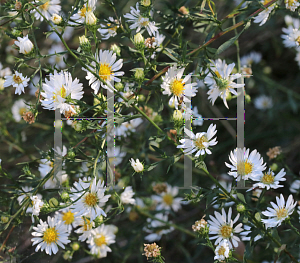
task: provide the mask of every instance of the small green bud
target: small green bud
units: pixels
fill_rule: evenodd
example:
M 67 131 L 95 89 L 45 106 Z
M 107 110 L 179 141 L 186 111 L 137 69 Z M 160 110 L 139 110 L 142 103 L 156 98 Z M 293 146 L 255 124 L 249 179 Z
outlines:
M 117 82 L 116 84 L 115 82 L 115 88 L 119 91 L 123 91 L 124 87 L 124 86 L 121 82 Z
M 12 35 L 16 37 L 20 37 L 22 34 L 23 33 L 19 30 L 15 29 L 13 29 L 11 33 L 12 33 Z
M 69 195 L 68 192 L 64 191 L 63 193 L 62 191 L 61 198 L 64 202 L 65 201 L 69 199 Z
M 74 151 L 73 150 L 69 150 L 68 153 L 68 155 L 67 156 L 72 159 L 74 159 L 76 155 Z
M 144 79 L 144 69 L 142 68 L 136 68 L 135 71 L 134 77 L 139 81 L 143 81 Z
M 245 98 L 246 102 L 249 103 L 251 102 L 251 96 L 247 94 L 246 93 Z
M 74 251 L 78 251 L 80 247 L 79 243 L 78 242 L 74 242 L 71 246 Z
M 179 121 L 183 119 L 183 118 L 182 114 L 180 110 L 175 110 L 173 114 L 173 120 L 175 121 Z
M 142 49 L 145 47 L 144 42 L 144 37 L 140 34 L 142 33 L 137 33 L 134 37 L 134 41 L 133 41 L 135 46 L 137 47 L 135 48 Z
M 158 114 L 153 118 L 155 119 L 153 119 L 155 123 L 159 123 L 163 121 L 162 116 L 159 114 Z
M 237 205 L 237 211 L 241 213 L 245 211 L 246 209 L 244 205 L 240 203 L 240 204 Z
M 151 0 L 141 0 L 141 5 L 147 7 L 151 5 Z
M 80 35 L 79 40 L 81 48 L 85 51 L 90 51 L 91 47 L 90 41 L 85 37 L 85 35 L 81 36 Z
M 111 44 L 110 50 L 111 50 L 115 53 L 116 53 L 117 56 L 120 56 L 121 52 L 121 49 L 118 45 L 114 44 L 112 46 Z
M 96 226 L 96 227 L 102 224 L 103 223 L 103 219 L 104 219 L 102 215 L 98 216 L 97 216 L 94 221 Z
M 59 204 L 57 199 L 56 198 L 52 198 L 49 200 L 49 204 L 51 208 L 54 208 L 58 206 L 58 204 Z
M 142 94 L 141 94 L 139 95 L 138 96 L 138 101 L 142 102 L 145 101 L 146 97 Z
M 278 165 L 275 163 L 273 163 L 270 167 L 271 170 L 275 172 L 278 168 Z
M 270 74 L 272 72 L 272 68 L 269 66 L 267 66 L 263 68 L 263 73 L 266 74 Z
M 7 223 L 9 221 L 9 217 L 5 216 L 1 216 L 1 222 L 3 223 Z

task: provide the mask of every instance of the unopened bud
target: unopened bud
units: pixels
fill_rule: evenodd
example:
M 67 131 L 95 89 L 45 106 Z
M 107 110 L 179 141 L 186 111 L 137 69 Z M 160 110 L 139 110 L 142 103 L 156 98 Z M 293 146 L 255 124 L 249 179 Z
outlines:
M 141 0 L 141 5 L 145 6 L 146 7 L 150 6 L 151 4 L 151 0 Z
M 88 11 L 87 13 L 86 11 L 86 24 L 89 25 L 95 25 L 97 21 L 97 19 L 93 12 L 92 11 Z
M 1 222 L 3 223 L 7 223 L 9 221 L 9 217 L 5 216 L 1 216 Z
M 61 198 L 64 202 L 65 201 L 69 199 L 69 195 L 68 192 L 64 191 L 63 193 L 62 191 Z
M 115 87 L 118 91 L 122 91 L 124 87 L 124 86 L 121 82 L 117 82 L 116 84 L 115 82 Z
M 144 69 L 142 68 L 136 68 L 135 71 L 134 77 L 138 80 L 144 80 Z
M 175 110 L 173 114 L 173 119 L 174 121 L 178 121 L 182 120 L 183 117 L 181 111 L 179 110 Z
M 62 21 L 62 17 L 57 14 L 53 14 L 51 18 L 51 20 L 55 25 L 59 25 Z
M 80 246 L 78 242 L 74 242 L 72 245 L 72 249 L 75 251 L 79 250 Z
M 58 202 L 56 198 L 51 198 L 49 201 L 50 208 L 51 206 L 52 208 L 57 207 L 59 203 Z
M 240 212 L 244 212 L 246 209 L 244 205 L 242 204 L 238 204 L 237 207 L 237 211 Z
M 270 167 L 271 170 L 275 172 L 278 168 L 278 165 L 275 163 L 273 163 Z
M 118 45 L 114 44 L 112 46 L 111 44 L 110 50 L 111 50 L 115 53 L 116 53 L 117 56 L 120 56 L 121 52 L 121 49 Z
M 142 33 L 137 33 L 134 37 L 134 43 L 137 48 L 140 49 L 144 48 L 144 37 L 140 34 Z

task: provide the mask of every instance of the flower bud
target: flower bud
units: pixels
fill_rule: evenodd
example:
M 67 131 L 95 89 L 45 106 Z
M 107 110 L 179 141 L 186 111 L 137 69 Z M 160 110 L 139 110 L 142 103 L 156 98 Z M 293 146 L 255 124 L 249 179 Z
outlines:
M 136 172 L 138 173 L 143 171 L 144 169 L 144 165 L 138 160 L 140 159 L 136 159 L 136 162 L 132 157 L 130 161 L 131 165 L 135 171 Z
M 246 209 L 244 205 L 240 203 L 240 204 L 237 205 L 237 211 L 240 212 L 240 213 L 245 211 Z
M 9 221 L 9 217 L 5 216 L 1 216 L 1 222 L 3 223 L 7 223 Z
M 59 203 L 58 202 L 56 198 L 51 198 L 49 201 L 50 208 L 51 206 L 52 208 L 57 207 Z
M 89 41 L 85 36 L 85 35 L 81 36 L 79 38 L 80 45 L 83 45 L 91 43 Z
M 80 246 L 78 242 L 74 242 L 71 246 L 74 251 L 75 251 L 79 250 Z
M 179 110 L 175 110 L 173 114 L 173 119 L 174 121 L 178 121 L 182 120 L 183 117 L 181 111 Z
M 116 53 L 117 56 L 120 56 L 121 50 L 121 49 L 118 45 L 114 44 L 112 46 L 111 44 L 110 50 L 111 50 L 115 53 Z
M 95 25 L 97 21 L 97 19 L 93 12 L 91 11 L 87 11 L 86 14 L 86 24 L 89 25 Z
M 151 5 L 151 0 L 141 0 L 141 5 L 147 7 Z
M 15 45 L 16 45 L 20 48 L 19 52 L 26 55 L 30 53 L 33 49 L 34 47 L 32 42 L 28 39 L 28 35 L 26 35 L 26 36 L 22 38 L 20 37 L 17 38 L 18 40 L 19 41 L 15 41 Z
M 62 191 L 61 198 L 63 201 L 67 201 L 69 199 L 69 195 L 68 192 L 64 191 L 63 193 Z
M 96 227 L 102 224 L 103 223 L 103 219 L 104 219 L 102 215 L 98 216 L 97 216 L 94 221 L 95 223 L 95 225 Z
M 137 80 L 142 81 L 144 80 L 144 69 L 142 68 L 137 68 L 136 67 L 134 76 Z
M 140 34 L 142 33 L 137 33 L 134 37 L 134 42 L 135 46 L 139 49 L 142 49 L 144 46 L 144 37 Z
M 246 93 L 245 98 L 246 102 L 249 103 L 251 102 L 251 96 L 247 94 Z
M 62 17 L 57 14 L 53 14 L 51 18 L 51 20 L 55 25 L 59 25 L 62 21 Z
M 275 163 L 273 163 L 270 167 L 271 170 L 275 172 L 278 168 L 278 165 Z

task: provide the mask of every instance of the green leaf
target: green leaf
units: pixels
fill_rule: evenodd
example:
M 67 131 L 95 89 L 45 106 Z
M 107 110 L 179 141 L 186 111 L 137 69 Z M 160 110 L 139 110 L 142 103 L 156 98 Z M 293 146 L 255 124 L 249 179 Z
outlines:
M 240 193 L 237 193 L 237 197 L 242 201 L 245 203 L 246 203 L 246 201 L 244 195 Z
M 178 161 L 179 161 L 180 157 L 181 159 L 182 154 L 180 154 L 176 156 L 172 156 L 171 159 L 171 163 L 168 167 L 167 172 L 168 173 L 172 165 Z

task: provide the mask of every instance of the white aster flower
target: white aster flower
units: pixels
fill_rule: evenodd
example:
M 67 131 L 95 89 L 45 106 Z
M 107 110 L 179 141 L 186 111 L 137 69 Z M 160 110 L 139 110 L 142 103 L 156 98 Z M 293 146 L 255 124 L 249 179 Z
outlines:
M 51 65 L 54 66 L 54 64 L 57 68 L 62 69 L 66 67 L 66 65 L 64 61 L 64 58 L 66 61 L 67 57 L 67 54 L 58 54 L 56 53 L 64 52 L 65 50 L 64 46 L 60 44 L 55 44 L 57 45 L 52 45 L 48 52 L 48 54 L 56 54 L 51 56 L 50 56 L 48 60 Z
M 91 183 L 86 182 L 87 178 L 83 178 L 83 180 L 79 179 L 79 182 L 75 182 L 71 188 L 71 192 L 70 199 L 73 201 L 77 200 L 71 207 L 71 209 L 74 209 L 73 212 L 78 212 L 77 216 L 84 215 L 88 216 L 92 221 L 98 216 L 102 215 L 106 217 L 106 214 L 102 208 L 108 200 L 111 195 L 105 195 L 106 187 L 104 185 L 104 181 L 98 180 L 98 183 L 96 183 L 97 179 L 95 177 Z
M 39 224 L 37 226 L 32 228 L 37 232 L 32 232 L 32 235 L 35 237 L 30 240 L 33 242 L 33 246 L 37 244 L 38 244 L 35 250 L 37 252 L 40 248 L 42 252 L 43 251 L 45 250 L 46 254 L 52 255 L 50 254 L 56 254 L 58 251 L 58 244 L 61 248 L 65 249 L 64 245 L 69 243 L 71 242 L 68 238 L 68 234 L 67 229 L 62 222 L 57 219 L 56 217 L 52 218 L 48 215 L 47 222 L 43 222 L 41 219 Z
M 213 153 L 208 148 L 217 144 L 216 138 L 217 137 L 213 138 L 217 132 L 216 127 L 216 125 L 210 124 L 209 128 L 208 128 L 207 132 L 203 132 L 195 134 L 191 131 L 185 128 L 185 132 L 190 139 L 181 139 L 180 141 L 181 145 L 177 146 L 177 148 L 185 148 L 183 153 L 190 154 L 196 152 L 195 157 L 199 157 L 200 155 L 211 154 Z
M 143 165 L 139 160 L 140 159 L 136 159 L 136 162 L 132 157 L 130 161 L 131 165 L 135 171 L 136 172 L 138 173 L 143 171 L 144 170 L 144 166 Z
M 19 48 L 20 49 L 19 52 L 26 55 L 30 53 L 34 47 L 32 42 L 28 39 L 28 35 L 24 36 L 23 38 L 19 37 L 17 39 L 19 40 L 14 42 Z
M 140 12 L 139 8 L 139 4 L 137 1 L 136 6 L 136 8 L 132 7 L 130 7 L 130 13 L 125 14 L 124 17 L 128 19 L 128 23 L 132 23 L 133 24 L 128 27 L 131 29 L 136 29 L 136 32 L 138 32 L 144 27 L 146 28 L 150 36 L 155 35 L 156 31 L 158 31 L 158 27 L 155 26 L 155 22 L 154 21 L 150 21 L 148 17 L 143 17 Z M 152 13 L 151 11 L 151 15 L 152 17 Z
M 95 25 L 97 23 L 97 19 L 93 12 L 94 11 L 87 11 L 85 15 L 85 23 L 88 25 Z
M 288 218 L 293 212 L 295 207 L 297 204 L 297 202 L 293 203 L 294 202 L 292 194 L 291 196 L 290 194 L 286 203 L 282 194 L 280 194 L 280 198 L 279 199 L 276 195 L 276 200 L 277 204 L 271 202 L 271 204 L 273 208 L 268 207 L 267 210 L 262 212 L 262 214 L 269 217 L 268 219 L 262 219 L 261 221 L 265 224 L 267 228 L 272 227 L 280 226 L 282 222 Z
M 273 103 L 272 98 L 265 95 L 262 95 L 258 97 L 254 100 L 254 105 L 256 109 L 263 110 L 269 109 L 273 107 Z
M 119 21 L 114 19 L 113 17 L 109 17 L 107 21 L 105 18 L 105 24 L 100 24 L 100 29 L 99 27 L 98 31 L 101 35 L 103 40 L 110 39 L 108 38 L 113 37 L 117 35 L 117 30 L 119 27 Z
M 59 221 L 63 221 L 62 222 L 66 227 L 69 233 L 71 233 L 72 229 L 75 228 L 81 224 L 81 218 L 77 216 L 77 215 L 76 211 L 75 213 L 68 207 L 60 210 L 58 211 L 60 212 L 56 212 L 56 215 Z M 63 205 L 62 203 L 61 205 Z
M 300 32 L 299 27 L 295 28 L 291 25 L 287 27 L 289 28 L 282 28 L 282 31 L 285 33 L 280 36 L 282 37 L 284 46 L 288 48 L 298 48 L 300 45 Z
M 117 76 L 123 76 L 125 72 L 119 71 L 123 65 L 123 59 L 116 60 L 116 54 L 112 51 L 105 50 L 105 51 L 99 50 L 99 54 L 95 53 L 95 58 L 98 63 L 92 62 L 92 67 L 88 66 L 89 70 L 94 71 L 102 80 L 106 82 L 107 86 L 101 81 L 97 78 L 90 72 L 87 69 L 83 68 L 82 69 L 87 72 L 86 80 L 89 80 L 89 84 L 94 91 L 95 94 L 97 94 L 99 90 L 100 86 L 106 89 L 115 89 L 112 85 L 111 81 L 120 82 L 121 80 Z
M 227 259 L 225 258 L 229 258 L 229 254 L 230 250 L 229 248 L 228 241 L 225 239 L 216 247 L 215 252 L 216 256 L 215 254 L 214 260 L 223 261 Z
M 266 168 L 266 164 L 263 163 L 263 159 L 259 153 L 255 150 L 254 150 L 249 154 L 250 149 L 247 149 L 247 151 L 245 147 L 243 149 L 239 148 L 237 148 L 233 151 L 230 154 L 229 159 L 231 163 L 232 164 L 225 163 L 226 166 L 231 169 L 231 171 L 227 173 L 234 177 L 238 182 L 242 179 L 247 180 L 250 178 L 254 178 L 260 175 Z
M 226 216 L 226 213 L 223 207 L 222 210 L 222 215 L 218 212 L 214 212 L 215 216 L 216 217 L 214 217 L 210 215 L 210 220 L 207 221 L 209 225 L 209 234 L 212 235 L 216 235 L 208 239 L 216 239 L 214 245 L 218 245 L 219 244 L 224 240 L 225 240 L 232 241 L 228 243 L 231 250 L 233 244 L 233 247 L 237 247 L 240 240 L 241 239 L 233 234 L 240 233 L 242 230 L 243 232 L 242 223 L 239 224 L 235 227 L 232 226 L 238 221 L 240 214 L 237 215 L 233 221 L 232 220 L 231 218 L 232 214 L 232 208 L 230 207 L 228 211 L 228 216 Z
M 275 7 L 276 3 L 273 3 L 264 10 L 261 12 L 255 17 L 254 16 L 254 21 L 252 22 L 256 23 L 260 23 L 259 26 L 261 26 L 266 23 L 267 20 L 271 12 Z M 271 0 L 261 0 L 261 3 L 264 5 L 268 4 Z
M 28 86 L 28 82 L 30 79 L 26 77 L 23 77 L 22 73 L 19 73 L 18 71 L 14 71 L 16 72 L 12 75 L 8 75 L 4 77 L 5 79 L 4 87 L 8 87 L 12 85 L 12 86 L 16 88 L 15 93 L 16 94 L 20 95 L 22 92 L 25 93 L 24 88 Z
M 135 202 L 135 199 L 131 197 L 135 196 L 133 195 L 135 194 L 132 189 L 132 186 L 127 186 L 122 194 L 121 193 L 120 199 L 123 204 L 133 204 L 134 206 Z
M 298 7 L 300 4 L 298 0 L 284 0 L 287 10 L 288 9 L 294 12 Z
M 286 181 L 286 178 L 284 178 L 285 174 L 284 168 L 275 176 L 273 171 L 270 168 L 268 172 L 266 172 L 262 173 L 256 177 L 251 179 L 255 181 L 259 181 L 259 182 L 254 184 L 252 188 L 253 189 L 246 190 L 248 191 L 252 190 L 256 187 L 262 188 L 266 188 L 268 190 L 271 188 L 276 189 L 282 187 L 283 187 L 283 185 L 279 185 L 280 181 Z
M 33 215 L 38 216 L 39 216 L 40 210 L 44 203 L 41 199 L 41 196 L 36 195 L 34 196 L 30 196 L 30 198 L 32 201 L 32 217 L 33 219 Z
M 79 9 L 77 13 L 72 15 L 70 18 L 78 23 L 84 24 L 82 23 L 86 22 L 87 16 L 87 15 L 94 11 L 96 7 L 95 6 L 93 3 L 89 2 L 88 4 L 84 4 L 81 9 Z M 71 22 L 70 24 L 75 24 Z
M 78 221 L 78 225 L 81 227 L 74 231 L 74 232 L 78 234 L 83 234 L 79 236 L 78 240 L 82 242 L 83 242 L 91 236 L 91 231 L 95 225 L 95 223 L 87 218 L 85 217 L 81 217 Z
M 16 122 L 18 122 L 22 119 L 22 115 L 28 110 L 28 106 L 26 105 L 24 100 L 20 99 L 16 101 L 15 101 L 12 107 L 12 111 L 13 117 L 14 118 Z
M 87 242 L 89 245 L 90 250 L 92 255 L 97 255 L 101 258 L 105 257 L 107 256 L 107 252 L 111 252 L 112 251 L 109 245 L 115 243 L 115 236 L 111 230 L 113 230 L 108 226 L 102 224 L 102 225 L 92 230 L 91 229 L 91 234 Z
M 163 192 L 159 195 L 152 195 L 152 200 L 153 200 L 157 203 L 156 210 L 160 210 L 164 209 L 165 210 L 169 210 L 173 209 L 176 213 L 180 208 L 181 210 L 181 204 L 182 198 L 178 197 L 176 197 L 178 194 L 179 189 L 176 186 L 172 187 L 171 185 L 167 184 L 166 192 Z
M 51 18 L 51 20 L 55 25 L 59 25 L 62 21 L 62 17 L 61 16 L 57 14 L 53 14 Z
M 34 10 L 30 12 L 34 13 L 35 18 L 41 20 L 39 21 L 43 21 L 44 20 L 43 15 L 47 20 L 50 20 L 52 15 L 54 14 L 58 14 L 61 11 L 60 0 L 50 0 L 43 4 L 36 7 L 43 16 L 42 17 L 39 13 Z M 35 1 L 36 4 L 40 3 L 38 2 L 40 1 Z
M 297 180 L 293 181 L 293 182 L 290 186 L 289 190 L 291 191 L 289 192 L 296 193 L 299 191 L 300 187 L 300 180 Z
M 254 51 L 250 52 L 251 53 L 244 55 L 246 56 L 241 57 L 240 64 L 241 62 L 241 66 L 251 66 L 252 64 L 256 64 L 260 62 L 262 58 L 262 54 L 258 52 Z
M 177 65 L 173 65 L 175 66 L 170 67 L 166 73 L 164 77 L 162 77 L 163 83 L 162 82 L 161 87 L 163 90 L 162 94 L 166 95 L 171 96 L 169 103 L 170 106 L 174 103 L 176 109 L 178 109 L 178 105 L 179 105 L 181 100 L 184 102 L 190 102 L 190 99 L 186 98 L 188 97 L 192 97 L 196 96 L 197 89 L 197 85 L 198 84 L 194 83 L 187 84 L 191 77 L 191 74 L 187 75 L 182 79 L 183 73 L 185 69 L 186 68 L 183 68 L 177 69 Z
M 54 75 L 49 75 L 49 80 L 45 78 L 45 83 L 43 83 L 43 90 L 45 91 L 40 93 L 44 98 L 42 101 L 42 105 L 44 109 L 53 110 L 60 108 L 60 113 L 64 113 L 67 111 L 72 111 L 75 115 L 76 113 L 75 109 L 72 106 L 73 103 L 66 101 L 75 100 L 80 100 L 83 96 L 83 86 L 76 77 L 73 82 L 70 72 L 63 72 L 57 73 L 55 70 Z
M 232 63 L 228 65 L 226 64 L 225 60 L 218 59 L 212 62 L 210 66 L 210 71 L 208 68 L 205 72 L 207 75 L 204 80 L 205 84 L 209 85 L 209 91 L 206 93 L 210 96 L 208 98 L 211 102 L 213 106 L 215 102 L 219 96 L 223 100 L 225 107 L 229 108 L 227 104 L 226 98 L 229 93 L 236 95 L 238 95 L 234 88 L 240 88 L 244 87 L 244 84 L 238 84 L 233 81 L 241 77 L 241 73 L 231 74 L 231 73 L 234 68 L 235 64 L 236 63 Z M 214 75 L 210 72 L 214 72 Z
M 198 113 L 198 109 L 196 105 L 195 107 L 192 108 L 193 121 L 192 124 L 196 126 L 202 126 L 203 124 L 203 120 L 202 115 Z

